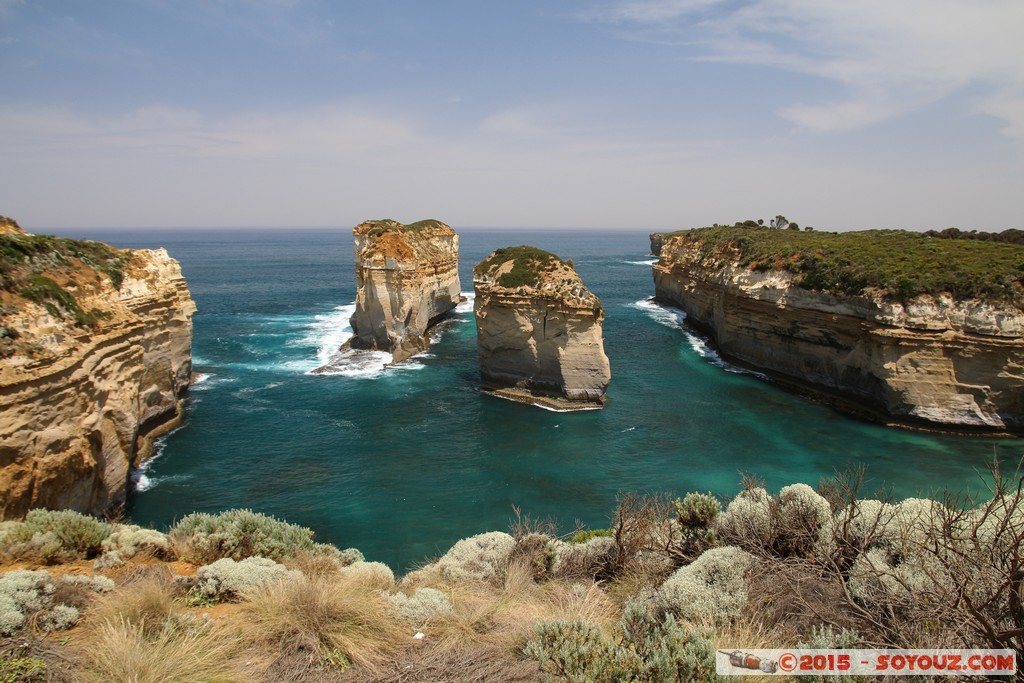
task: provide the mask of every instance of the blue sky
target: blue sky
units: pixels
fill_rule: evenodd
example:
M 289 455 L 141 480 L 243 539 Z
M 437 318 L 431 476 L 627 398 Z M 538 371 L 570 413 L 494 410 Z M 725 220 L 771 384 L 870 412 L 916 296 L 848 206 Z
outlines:
M 407 222 L 432 216 L 458 227 L 566 227 L 672 229 L 782 214 L 821 229 L 891 228 L 1024 229 L 1024 3 L 1020 0 L 299 0 L 0 0 L 0 211 L 28 227 L 345 226 L 370 218 L 392 217 Z

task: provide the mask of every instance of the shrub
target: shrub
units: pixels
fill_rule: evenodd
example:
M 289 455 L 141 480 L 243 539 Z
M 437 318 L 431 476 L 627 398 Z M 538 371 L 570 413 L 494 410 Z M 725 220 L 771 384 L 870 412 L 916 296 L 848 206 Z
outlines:
M 661 586 L 659 596 L 667 608 L 675 614 L 690 621 L 711 624 L 727 624 L 739 616 L 747 601 L 747 586 L 745 574 L 753 566 L 754 557 L 740 548 L 728 546 L 708 550 L 692 563 L 677 570 Z
M 170 547 L 170 540 L 167 535 L 155 530 L 143 528 L 135 525 L 119 525 L 101 544 L 104 553 L 116 552 L 121 559 L 129 559 L 143 552 L 148 553 L 156 557 L 166 557 Z
M 718 517 L 722 510 L 720 502 L 710 493 L 696 493 L 690 492 L 683 499 L 674 501 L 674 505 L 678 521 L 682 526 L 692 528 L 708 528 L 712 526 Z
M 80 616 L 77 608 L 63 604 L 59 604 L 54 606 L 42 614 L 37 622 L 38 626 L 46 631 L 66 630 L 76 624 Z
M 679 538 L 677 554 L 685 559 L 692 560 L 708 549 L 718 544 L 718 536 L 715 530 L 715 525 L 722 511 L 720 502 L 711 493 L 688 493 L 682 500 L 676 499 L 674 505 L 679 531 Z
M 660 613 L 656 616 L 638 603 L 629 603 L 612 638 L 606 637 L 599 628 L 581 621 L 542 622 L 536 626 L 536 636 L 523 648 L 526 654 L 538 660 L 549 681 L 556 676 L 562 680 L 582 683 L 624 681 L 659 683 L 667 681 L 710 681 L 716 679 L 714 650 L 707 634 L 680 627 L 671 613 Z
M 551 570 L 552 574 L 558 577 L 573 578 L 593 578 L 607 573 L 611 568 L 616 550 L 614 537 L 601 535 L 590 539 L 584 543 L 553 543 L 554 557 Z
M 439 590 L 427 587 L 423 587 L 415 590 L 412 595 L 398 593 L 388 596 L 388 602 L 396 610 L 400 617 L 409 622 L 416 628 L 422 628 L 433 619 L 450 614 L 453 610 L 451 602 L 446 594 Z
M 457 582 L 468 581 L 485 581 L 495 579 L 506 562 L 515 544 L 513 536 L 502 532 L 488 532 L 458 541 L 447 553 L 438 560 L 436 567 L 442 576 L 448 580 Z
M 774 547 L 778 528 L 777 504 L 764 488 L 757 487 L 744 489 L 729 503 L 725 511 L 717 519 L 717 532 L 726 543 L 732 544 L 753 552 L 764 552 Z
M 259 557 L 250 557 L 238 562 L 230 558 L 223 558 L 211 564 L 200 567 L 197 572 L 198 581 L 196 587 L 199 592 L 208 596 L 220 598 L 231 598 L 243 592 L 272 581 L 293 580 L 302 574 L 294 570 L 290 570 L 270 559 Z
M 83 590 L 89 593 L 109 591 L 113 586 L 113 581 L 104 577 L 93 577 L 69 575 L 55 579 L 46 570 L 14 570 L 0 575 L 0 634 L 11 635 L 26 626 L 29 617 L 36 615 L 36 625 L 45 630 L 60 630 L 68 628 L 77 622 L 79 611 L 77 606 L 66 602 L 84 602 L 84 598 L 78 596 Z
M 50 596 L 56 589 L 49 572 L 42 570 L 14 570 L 0 575 L 0 634 L 9 635 L 20 629 L 24 624 L 27 615 L 43 610 L 50 605 Z
M 800 483 L 784 487 L 780 492 L 777 527 L 779 551 L 784 555 L 806 555 L 813 552 L 821 531 L 832 520 L 832 510 L 827 500 L 808 485 Z
M 595 529 L 591 530 L 580 530 L 573 534 L 569 540 L 570 543 L 575 544 L 584 544 L 595 538 L 610 537 L 614 536 L 613 532 L 609 529 Z
M 204 513 L 194 513 L 187 516 L 170 530 L 171 540 L 182 547 L 180 554 L 185 559 L 198 562 L 209 563 L 225 557 L 238 560 L 256 556 L 277 560 L 289 559 L 302 550 L 314 550 L 313 531 L 307 528 L 287 523 L 269 516 L 243 509 L 232 509 L 216 515 Z
M 5 554 L 13 558 L 51 564 L 95 557 L 101 551 L 102 543 L 113 531 L 113 526 L 91 517 L 71 510 L 57 511 L 37 509 L 29 512 L 23 522 L 8 527 L 0 541 L 0 546 Z

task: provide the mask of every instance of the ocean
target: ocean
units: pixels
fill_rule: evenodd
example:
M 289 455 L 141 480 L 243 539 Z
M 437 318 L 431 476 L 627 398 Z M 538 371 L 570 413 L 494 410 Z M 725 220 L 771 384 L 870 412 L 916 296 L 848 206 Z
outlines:
M 744 474 L 762 479 L 771 492 L 796 481 L 814 485 L 849 466 L 866 466 L 868 491 L 889 489 L 899 498 L 949 491 L 984 491 L 985 468 L 995 455 L 1014 464 L 1024 448 L 1024 441 L 945 436 L 886 428 L 847 417 L 721 361 L 700 336 L 688 330 L 680 311 L 655 305 L 646 231 L 493 230 L 456 228 L 461 235 L 460 270 L 463 291 L 472 298 L 472 267 L 497 247 L 531 244 L 573 260 L 586 285 L 600 297 L 605 307 L 605 347 L 613 372 L 606 409 L 563 414 L 498 399 L 479 392 L 471 299 L 437 329 L 429 352 L 384 370 L 385 354 L 357 354 L 335 361 L 333 374 L 313 375 L 346 338 L 354 300 L 353 242 L 350 230 L 62 230 L 59 234 L 134 248 L 165 247 L 180 263 L 199 310 L 194 319 L 194 369 L 204 378 L 189 390 L 183 426 L 157 441 L 156 455 L 135 473 L 126 511 L 133 522 L 165 529 L 189 512 L 247 508 L 313 528 L 319 541 L 360 549 L 367 557 L 403 572 L 445 552 L 456 540 L 488 530 L 507 530 L 517 514 L 554 522 L 568 532 L 578 523 L 594 528 L 607 526 L 618 497 L 629 491 L 681 495 L 694 490 L 734 496 Z

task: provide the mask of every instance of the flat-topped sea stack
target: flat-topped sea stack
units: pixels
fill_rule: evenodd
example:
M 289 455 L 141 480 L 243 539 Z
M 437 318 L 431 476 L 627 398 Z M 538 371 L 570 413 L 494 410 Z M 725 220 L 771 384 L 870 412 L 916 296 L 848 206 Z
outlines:
M 942 239 L 939 235 L 883 230 L 842 233 L 783 230 L 750 223 L 652 235 L 652 247 L 660 257 L 653 270 L 657 300 L 684 309 L 691 324 L 708 334 L 726 359 L 762 371 L 783 384 L 825 399 L 838 408 L 884 423 L 961 432 L 1024 433 L 1024 287 L 1024 246 L 996 241 L 984 233 L 972 239 Z
M 498 249 L 474 268 L 475 310 L 480 375 L 483 388 L 499 396 L 558 410 L 596 409 L 605 403 L 605 392 L 611 377 L 609 362 L 603 347 L 603 308 L 599 299 L 586 288 L 570 261 L 563 261 L 553 254 L 527 245 Z
M 0 220 L 0 492 L 0 519 L 19 518 L 32 508 L 70 509 L 97 514 L 124 501 L 131 468 L 149 455 L 152 438 L 177 423 L 180 396 L 190 382 L 192 317 L 195 308 L 178 263 L 163 250 L 119 250 L 100 243 L 26 234 L 10 220 Z
M 429 346 L 428 329 L 439 321 L 462 301 L 458 269 L 459 236 L 451 227 L 439 221 L 427 220 L 405 225 L 392 220 L 365 221 L 354 229 L 356 277 L 356 311 L 350 321 L 355 334 L 349 344 L 354 348 L 390 351 L 394 362 L 399 362 Z

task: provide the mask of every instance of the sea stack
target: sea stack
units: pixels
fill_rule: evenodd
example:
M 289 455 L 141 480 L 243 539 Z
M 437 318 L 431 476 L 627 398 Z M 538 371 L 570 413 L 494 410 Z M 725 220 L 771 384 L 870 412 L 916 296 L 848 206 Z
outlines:
M 190 381 L 192 316 L 195 308 L 178 263 L 163 250 L 119 250 L 100 243 L 26 234 L 11 219 L 0 219 L 0 405 L 0 519 L 17 519 L 33 508 L 70 509 L 97 515 L 124 501 L 131 468 L 149 456 L 152 438 L 176 424 L 180 398 Z
M 449 226 L 437 220 L 425 220 L 406 225 L 393 220 L 371 220 L 354 227 L 356 279 L 356 311 L 351 320 L 354 335 L 350 342 L 352 348 L 389 351 L 396 363 L 428 348 L 429 343 L 428 329 L 456 307 L 461 300 L 458 267 L 459 235 Z
M 482 387 L 491 393 L 522 402 L 558 410 L 577 410 L 599 408 L 606 402 L 605 392 L 611 377 L 609 362 L 603 347 L 603 308 L 599 299 L 587 289 L 570 261 L 564 261 L 553 254 L 530 246 L 500 248 L 474 268 L 475 312 L 477 328 L 478 358 Z
M 653 267 L 656 299 L 685 310 L 688 322 L 709 335 L 725 359 L 759 370 L 780 383 L 817 397 L 842 410 L 885 424 L 960 432 L 1024 433 L 1024 311 L 1020 305 L 1024 267 L 1024 246 L 981 239 L 945 239 L 896 230 L 838 233 L 793 231 L 741 224 L 652 235 L 652 250 L 661 257 Z

